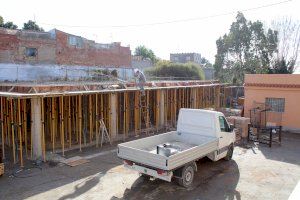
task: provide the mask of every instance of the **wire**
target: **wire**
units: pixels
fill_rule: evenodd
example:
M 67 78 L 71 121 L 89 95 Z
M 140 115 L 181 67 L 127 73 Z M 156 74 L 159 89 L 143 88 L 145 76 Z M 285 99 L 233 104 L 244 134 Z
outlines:
M 72 25 L 64 25 L 54 24 L 39 22 L 39 24 L 47 25 L 52 26 L 56 26 L 74 28 L 96 28 L 100 29 L 109 28 L 128 28 L 135 27 L 152 26 L 169 24 L 186 22 L 193 21 L 205 20 L 206 19 L 219 17 L 224 16 L 231 15 L 236 13 L 236 11 L 231 11 L 229 12 L 211 15 L 203 17 L 198 17 L 182 19 L 168 21 L 151 23 L 139 24 L 120 25 L 104 26 L 92 26 Z M 286 1 L 275 2 L 277 3 L 266 4 L 261 6 L 255 7 L 240 10 L 238 11 L 245 12 L 261 9 L 287 3 L 293 1 L 291 0 L 284 0 Z

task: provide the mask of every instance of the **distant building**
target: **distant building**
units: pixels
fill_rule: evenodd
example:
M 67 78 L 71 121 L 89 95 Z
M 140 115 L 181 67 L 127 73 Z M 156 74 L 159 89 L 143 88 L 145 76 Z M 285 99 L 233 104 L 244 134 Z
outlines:
M 142 56 L 132 56 L 131 59 L 131 64 L 132 68 L 137 68 L 143 71 L 148 68 L 153 67 L 153 63 L 149 58 L 143 59 Z
M 200 65 L 201 63 L 201 54 L 197 53 L 176 53 L 174 54 L 170 54 L 170 61 L 179 63 L 183 63 L 192 62 L 196 63 Z
M 175 54 L 170 54 L 170 60 L 171 62 L 184 63 L 192 62 L 197 64 L 201 66 L 201 68 L 203 71 L 205 76 L 205 80 L 210 80 L 214 79 L 214 69 L 212 68 L 205 68 L 201 63 L 201 54 L 197 53 L 173 53 Z
M 132 76 L 131 59 L 131 52 L 130 47 L 121 46 L 121 43 L 117 42 L 106 44 L 101 44 L 91 40 L 55 29 L 48 32 L 25 30 L 15 30 L 0 28 L 0 81 L 13 81 L 18 80 L 22 81 L 45 80 L 50 77 L 55 78 L 59 78 L 64 77 L 72 79 L 79 79 L 82 77 L 91 77 L 93 74 L 89 72 L 108 68 L 111 70 L 117 70 L 121 78 L 126 79 Z
M 100 44 L 82 37 L 70 34 L 54 29 L 48 32 L 21 30 L 13 30 L 0 28 L 0 63 L 31 64 L 43 64 L 66 65 L 89 66 L 124 68 L 131 68 L 131 52 L 129 47 L 124 47 L 118 42 L 107 44 Z

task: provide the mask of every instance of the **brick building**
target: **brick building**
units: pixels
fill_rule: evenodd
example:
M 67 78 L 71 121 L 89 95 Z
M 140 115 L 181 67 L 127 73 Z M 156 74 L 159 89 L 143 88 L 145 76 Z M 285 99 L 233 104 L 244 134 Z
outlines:
M 54 29 L 48 32 L 25 31 L 21 30 L 13 30 L 0 28 L 0 63 L 34 64 L 44 64 L 67 65 L 94 66 L 104 67 L 125 68 L 131 68 L 131 52 L 129 47 L 123 47 L 120 43 L 100 44 L 92 40 L 89 40 L 82 37 L 70 34 Z

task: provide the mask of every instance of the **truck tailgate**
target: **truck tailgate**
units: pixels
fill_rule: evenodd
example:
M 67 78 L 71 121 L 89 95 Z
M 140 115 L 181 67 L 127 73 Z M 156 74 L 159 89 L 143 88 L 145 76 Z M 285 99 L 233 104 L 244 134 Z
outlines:
M 165 169 L 167 160 L 167 157 L 161 155 L 155 154 L 145 151 L 130 147 L 120 144 L 118 146 L 118 156 L 121 158 L 149 166 L 156 168 L 163 169 Z

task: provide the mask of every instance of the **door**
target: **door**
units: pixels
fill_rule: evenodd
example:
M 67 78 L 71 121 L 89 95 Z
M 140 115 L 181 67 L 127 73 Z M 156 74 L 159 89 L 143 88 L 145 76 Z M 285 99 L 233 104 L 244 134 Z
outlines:
M 219 148 L 218 153 L 219 157 L 223 157 L 226 156 L 228 147 L 232 141 L 232 133 L 229 125 L 227 121 L 224 116 L 219 116 L 219 132 Z

